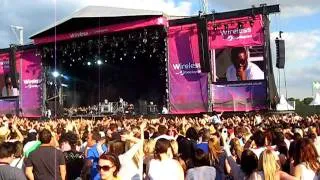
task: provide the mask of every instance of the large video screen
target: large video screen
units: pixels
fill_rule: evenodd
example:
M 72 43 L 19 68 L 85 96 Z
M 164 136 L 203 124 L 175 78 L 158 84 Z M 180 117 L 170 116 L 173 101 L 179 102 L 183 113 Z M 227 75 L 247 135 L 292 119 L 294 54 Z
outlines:
M 262 110 L 268 108 L 267 103 L 267 86 L 266 81 L 253 81 L 249 82 L 247 81 L 245 82 L 240 82 L 220 83 L 212 84 L 211 89 L 212 94 L 213 110 L 218 112 L 225 111 L 245 111 Z
M 254 47 L 238 47 L 219 49 L 215 49 L 215 81 L 218 82 L 243 81 L 258 80 L 265 80 L 265 63 L 263 57 L 263 46 L 256 46 Z
M 0 88 L 1 92 L 0 93 L 0 97 L 10 97 L 19 96 L 19 91 L 17 79 L 18 79 L 18 74 L 14 75 L 13 76 L 11 72 L 10 74 L 9 54 L 10 53 L 2 53 L 4 54 L 0 54 Z
M 265 72 L 266 68 L 263 53 L 264 53 L 263 46 L 254 46 L 252 47 L 230 47 L 214 50 L 215 57 L 214 61 L 215 69 L 215 80 L 211 87 L 213 107 L 213 111 L 249 111 L 267 109 L 267 85 L 265 79 Z

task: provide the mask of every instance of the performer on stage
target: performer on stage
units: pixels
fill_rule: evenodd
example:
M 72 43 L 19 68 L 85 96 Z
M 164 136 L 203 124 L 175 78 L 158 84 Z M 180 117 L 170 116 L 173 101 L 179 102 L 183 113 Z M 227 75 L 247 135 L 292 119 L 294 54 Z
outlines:
M 231 50 L 231 60 L 233 64 L 229 66 L 226 73 L 227 79 L 229 81 L 234 81 L 253 80 L 257 80 L 264 79 L 264 72 L 255 64 L 251 62 L 248 62 L 248 55 L 246 49 L 243 47 L 236 47 Z
M 2 97 L 15 96 L 19 96 L 19 91 L 18 89 L 13 87 L 12 82 L 12 81 L 11 77 L 7 74 L 6 76 L 5 74 L 5 85 L 2 89 Z

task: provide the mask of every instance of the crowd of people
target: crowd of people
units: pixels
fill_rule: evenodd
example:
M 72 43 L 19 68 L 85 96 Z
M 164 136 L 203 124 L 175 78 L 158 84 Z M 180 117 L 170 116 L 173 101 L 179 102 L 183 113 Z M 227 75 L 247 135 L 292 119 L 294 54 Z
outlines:
M 148 119 L 143 117 L 115 119 L 111 117 L 106 117 L 100 120 L 76 119 L 55 119 L 43 121 L 25 119 L 12 116 L 1 116 L 0 121 L 0 179 L 34 180 L 59 179 L 73 180 L 77 179 L 110 180 L 134 180 L 138 179 L 153 180 L 215 180 L 264 180 L 293 179 L 316 180 L 320 179 L 320 116 L 301 117 L 295 114 L 269 115 L 224 116 L 180 117 L 163 117 Z

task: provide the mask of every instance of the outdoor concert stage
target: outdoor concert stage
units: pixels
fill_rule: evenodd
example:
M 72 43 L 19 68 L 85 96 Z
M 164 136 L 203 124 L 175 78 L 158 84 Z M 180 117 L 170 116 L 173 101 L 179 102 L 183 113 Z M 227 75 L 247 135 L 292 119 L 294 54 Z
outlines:
M 102 113 L 120 113 L 125 114 L 133 106 L 135 114 L 158 114 L 165 107 L 169 114 L 193 114 L 216 111 L 245 112 L 270 109 L 275 102 L 276 93 L 271 60 L 269 22 L 268 15 L 275 12 L 279 12 L 279 5 L 274 5 L 220 13 L 187 17 L 172 17 L 157 11 L 140 10 L 104 7 L 87 7 L 45 29 L 40 31 L 32 36 L 33 45 L 18 47 L 14 47 L 0 51 L 0 61 L 3 66 L 0 70 L 0 77 L 8 73 L 20 80 L 17 86 L 20 90 L 20 96 L 17 97 L 19 106 L 0 99 L 0 106 L 5 107 L 0 113 L 19 112 L 24 116 L 31 117 L 44 116 L 49 109 L 53 115 L 63 115 L 64 111 L 69 111 L 72 117 L 77 116 L 73 111 L 78 108 L 82 108 L 91 113 L 95 117 Z M 226 72 L 228 67 L 232 64 L 230 55 L 231 47 L 245 47 L 250 61 L 263 71 L 264 77 L 260 79 L 240 81 L 227 81 Z M 1 88 L 4 84 L 0 82 Z

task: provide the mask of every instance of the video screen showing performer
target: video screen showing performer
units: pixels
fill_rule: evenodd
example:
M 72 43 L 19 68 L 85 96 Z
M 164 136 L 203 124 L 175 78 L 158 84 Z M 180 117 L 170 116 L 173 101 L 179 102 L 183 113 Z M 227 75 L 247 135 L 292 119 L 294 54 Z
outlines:
M 2 75 L 3 83 L 1 83 L 2 87 L 1 92 L 1 97 L 6 97 L 19 96 L 19 91 L 17 87 L 14 87 L 13 79 L 9 74 L 5 74 L 3 77 Z
M 256 47 L 252 48 L 246 47 L 235 47 L 231 48 L 220 49 L 216 50 L 216 72 L 217 82 L 230 81 L 238 81 L 257 80 L 261 80 L 265 79 L 264 70 L 263 51 L 262 47 Z

